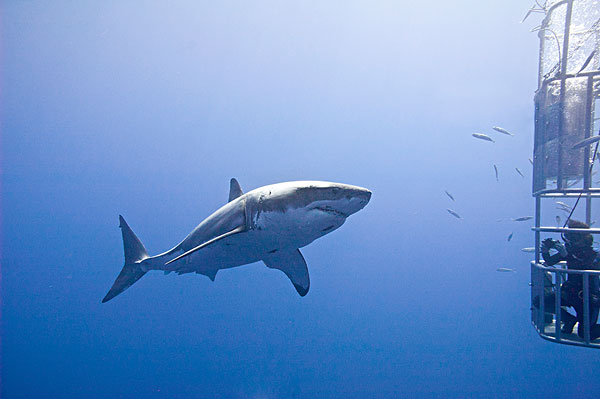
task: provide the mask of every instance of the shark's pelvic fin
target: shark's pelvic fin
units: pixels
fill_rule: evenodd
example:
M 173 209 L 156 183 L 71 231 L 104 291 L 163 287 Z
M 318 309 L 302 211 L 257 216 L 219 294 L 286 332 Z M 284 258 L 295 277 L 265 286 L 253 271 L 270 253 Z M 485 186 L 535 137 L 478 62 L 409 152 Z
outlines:
M 199 245 L 193 248 L 171 260 L 164 264 L 167 265 L 189 255 L 209 245 L 227 237 L 235 234 L 243 232 L 247 229 L 242 225 L 228 232 L 218 236 Z
M 267 267 L 281 270 L 287 275 L 296 289 L 300 296 L 304 296 L 308 293 L 310 286 L 310 280 L 307 265 L 305 260 L 299 249 L 294 250 L 278 251 L 273 253 L 263 260 Z
M 127 289 L 143 276 L 146 272 L 140 267 L 140 262 L 149 257 L 147 251 L 142 243 L 128 225 L 122 216 L 119 216 L 120 226 L 122 231 L 125 259 L 125 264 L 110 290 L 101 302 L 104 303 L 118 295 Z
M 210 280 L 214 282 L 215 280 L 216 275 L 218 271 L 218 270 L 219 269 L 215 270 L 208 271 L 204 273 Z
M 231 178 L 230 182 L 230 186 L 229 197 L 228 202 L 229 202 L 243 195 L 243 192 L 238 182 L 235 178 Z

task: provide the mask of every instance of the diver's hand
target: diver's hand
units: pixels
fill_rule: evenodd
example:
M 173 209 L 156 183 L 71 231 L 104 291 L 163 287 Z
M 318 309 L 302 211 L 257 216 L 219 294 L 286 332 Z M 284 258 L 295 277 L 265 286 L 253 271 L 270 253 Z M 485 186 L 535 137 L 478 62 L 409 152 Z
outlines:
M 561 256 L 566 257 L 567 255 L 567 251 L 563 243 L 557 241 L 557 242 L 554 243 L 554 249 L 556 249 Z
M 550 249 L 554 247 L 555 243 L 555 242 L 553 239 L 549 238 L 542 240 L 541 251 L 543 253 L 549 253 Z

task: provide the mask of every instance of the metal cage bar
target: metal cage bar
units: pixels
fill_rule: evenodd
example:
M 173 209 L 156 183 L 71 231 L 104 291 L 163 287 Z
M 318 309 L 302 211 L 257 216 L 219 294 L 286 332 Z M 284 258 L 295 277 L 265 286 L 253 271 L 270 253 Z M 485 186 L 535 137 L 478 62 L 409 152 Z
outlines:
M 532 324 L 540 336 L 549 341 L 557 343 L 600 349 L 600 337 L 591 341 L 591 296 L 589 280 L 590 276 L 600 276 L 600 270 L 573 270 L 551 267 L 546 266 L 535 262 L 531 262 L 532 290 Z M 583 290 L 582 294 L 583 308 L 583 338 L 576 334 L 566 334 L 561 332 L 562 295 L 561 284 L 566 279 L 562 276 L 575 275 L 575 274 L 582 275 L 583 279 Z M 546 289 L 553 289 L 555 296 L 555 305 L 553 311 L 554 313 L 552 322 L 546 322 L 546 308 L 544 298 Z M 548 273 L 553 276 L 554 283 L 551 287 L 545 286 L 544 277 Z M 534 306 L 538 300 L 539 306 Z
M 562 313 L 561 315 L 562 293 L 562 274 L 559 272 L 555 272 L 555 307 L 554 311 L 555 317 L 555 336 L 557 341 L 560 342 L 561 340 L 561 321 Z

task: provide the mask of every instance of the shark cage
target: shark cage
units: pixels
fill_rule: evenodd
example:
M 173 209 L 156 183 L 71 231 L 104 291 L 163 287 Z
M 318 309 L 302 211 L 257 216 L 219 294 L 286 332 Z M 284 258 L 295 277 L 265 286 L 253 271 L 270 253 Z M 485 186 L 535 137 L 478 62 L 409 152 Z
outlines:
M 599 265 L 592 261 L 588 271 L 586 267 L 568 269 L 564 260 L 552 266 L 540 259 L 541 239 L 553 235 L 557 237 L 577 233 L 593 234 L 597 241 L 600 228 L 595 228 L 592 216 L 592 202 L 600 197 L 600 187 L 595 187 L 594 175 L 600 166 L 593 163 L 600 155 L 598 145 L 600 137 L 597 104 L 600 88 L 600 4 L 598 0 L 555 0 L 537 4 L 529 11 L 544 15 L 541 25 L 535 28 L 540 38 L 538 87 L 534 98 L 535 108 L 535 129 L 533 163 L 533 195 L 535 201 L 535 261 L 531 261 L 531 321 L 541 337 L 552 342 L 600 349 L 600 339 L 595 339 L 597 309 L 600 305 L 600 299 L 595 288 L 600 276 Z M 579 282 L 582 289 L 577 292 L 579 303 L 575 306 L 567 300 L 563 283 L 570 279 Z M 577 320 L 581 320 L 572 331 L 564 327 L 568 318 L 573 323 L 573 309 L 577 306 L 578 312 Z M 591 228 L 568 228 L 567 221 L 573 219 L 584 221 Z

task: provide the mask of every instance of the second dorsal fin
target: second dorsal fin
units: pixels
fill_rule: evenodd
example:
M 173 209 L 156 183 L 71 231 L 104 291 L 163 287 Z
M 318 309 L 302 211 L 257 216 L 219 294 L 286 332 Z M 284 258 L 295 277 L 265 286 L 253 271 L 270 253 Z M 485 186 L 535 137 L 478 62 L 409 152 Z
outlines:
M 243 192 L 238 182 L 235 178 L 231 178 L 230 183 L 230 189 L 228 202 L 229 202 L 243 195 Z

